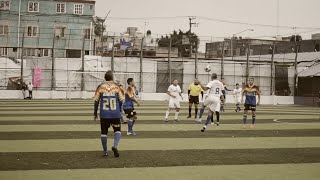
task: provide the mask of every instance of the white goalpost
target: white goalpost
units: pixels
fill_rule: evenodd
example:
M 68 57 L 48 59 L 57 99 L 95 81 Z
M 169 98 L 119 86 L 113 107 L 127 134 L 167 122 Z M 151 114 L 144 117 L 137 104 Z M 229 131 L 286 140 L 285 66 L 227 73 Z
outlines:
M 72 71 L 67 73 L 67 84 L 66 95 L 66 99 L 71 99 L 72 97 L 72 93 L 75 92 L 81 92 L 81 85 L 82 75 L 84 79 L 84 91 L 90 92 L 94 92 L 99 85 L 104 82 L 104 78 L 105 72 L 93 72 L 95 71 L 83 72 Z M 114 73 L 114 81 L 119 81 L 122 86 L 123 84 L 123 87 L 127 88 L 127 79 L 129 78 L 133 78 L 136 82 L 136 78 L 135 73 Z

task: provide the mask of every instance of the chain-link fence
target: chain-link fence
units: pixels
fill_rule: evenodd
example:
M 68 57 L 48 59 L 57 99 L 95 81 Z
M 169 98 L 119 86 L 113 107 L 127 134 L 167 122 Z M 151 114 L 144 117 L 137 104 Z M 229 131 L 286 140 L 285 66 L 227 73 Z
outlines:
M 257 86 L 259 86 L 263 95 L 291 96 L 293 95 L 318 97 L 319 87 L 313 84 L 319 84 L 319 68 L 313 68 L 319 66 L 320 52 L 317 52 L 317 41 L 308 43 L 304 42 L 284 42 L 266 41 L 262 42 L 257 40 L 233 41 L 227 40 L 223 43 L 214 43 L 207 45 L 205 58 L 195 51 L 191 58 L 179 57 L 179 51 L 171 50 L 170 61 L 168 57 L 169 47 L 148 47 L 144 44 L 144 38 L 140 38 L 141 49 L 134 49 L 126 47 L 119 47 L 112 41 L 111 47 L 101 49 L 97 47 L 92 50 L 88 49 L 72 50 L 52 47 L 45 49 L 39 47 L 29 48 L 13 48 L 1 45 L 0 76 L 0 89 L 19 89 L 21 76 L 25 82 L 34 82 L 36 90 L 52 90 L 63 91 L 67 90 L 78 91 L 94 91 L 96 86 L 102 82 L 104 73 L 108 70 L 113 70 L 115 74 L 115 79 L 125 86 L 127 77 L 133 77 L 139 90 L 143 92 L 164 93 L 173 79 L 177 79 L 184 92 L 186 92 L 189 85 L 196 77 L 203 83 L 210 81 L 210 73 L 217 72 L 219 79 L 223 77 L 225 83 L 229 89 L 235 88 L 235 83 L 247 84 L 248 78 L 253 77 Z M 208 73 L 204 70 L 209 64 L 212 72 Z M 95 56 L 91 54 L 102 54 L 103 56 Z M 23 52 L 17 55 L 12 52 Z M 78 56 L 73 58 L 72 54 Z M 309 45 L 314 42 L 314 46 Z M 79 42 L 89 43 L 84 41 Z

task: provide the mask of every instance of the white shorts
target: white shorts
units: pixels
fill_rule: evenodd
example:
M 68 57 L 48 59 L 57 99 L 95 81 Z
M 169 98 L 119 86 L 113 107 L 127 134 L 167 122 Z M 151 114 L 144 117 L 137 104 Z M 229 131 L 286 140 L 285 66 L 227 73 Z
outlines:
M 210 110 L 214 112 L 217 111 L 219 112 L 220 111 L 221 101 L 219 97 L 213 96 L 208 96 L 205 101 L 204 104 L 204 106 L 208 106 L 210 109 Z
M 177 108 L 180 108 L 180 101 L 177 99 L 170 99 L 169 102 L 169 108 L 173 108 L 171 109 L 175 108 L 173 109 Z
M 236 98 L 238 97 L 235 98 L 236 102 L 237 103 L 241 104 L 241 97 Z

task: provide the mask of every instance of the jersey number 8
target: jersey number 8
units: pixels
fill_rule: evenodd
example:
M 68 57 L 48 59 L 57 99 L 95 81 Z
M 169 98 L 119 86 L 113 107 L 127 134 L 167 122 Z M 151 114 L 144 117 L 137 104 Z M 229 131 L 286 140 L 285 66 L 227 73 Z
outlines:
M 215 94 L 219 94 L 220 92 L 220 88 L 216 88 Z
M 112 110 L 112 111 L 117 109 L 116 104 L 116 98 L 110 98 L 109 100 L 107 97 L 103 103 L 103 110 Z

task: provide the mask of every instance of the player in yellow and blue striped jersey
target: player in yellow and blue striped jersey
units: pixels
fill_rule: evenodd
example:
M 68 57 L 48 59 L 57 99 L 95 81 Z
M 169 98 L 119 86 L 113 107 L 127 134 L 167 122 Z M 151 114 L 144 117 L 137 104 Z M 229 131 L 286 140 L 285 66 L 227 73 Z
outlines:
M 113 82 L 113 74 L 111 71 L 107 71 L 105 75 L 105 82 L 99 85 L 95 93 L 94 100 L 94 120 L 98 120 L 98 108 L 100 104 L 100 114 L 101 136 L 101 141 L 103 149 L 104 156 L 108 156 L 107 147 L 107 136 L 109 127 L 112 126 L 115 134 L 114 137 L 114 144 L 112 150 L 114 153 L 115 157 L 119 157 L 118 146 L 121 136 L 121 121 L 120 123 L 121 115 L 121 108 L 124 98 L 123 92 L 119 86 Z

